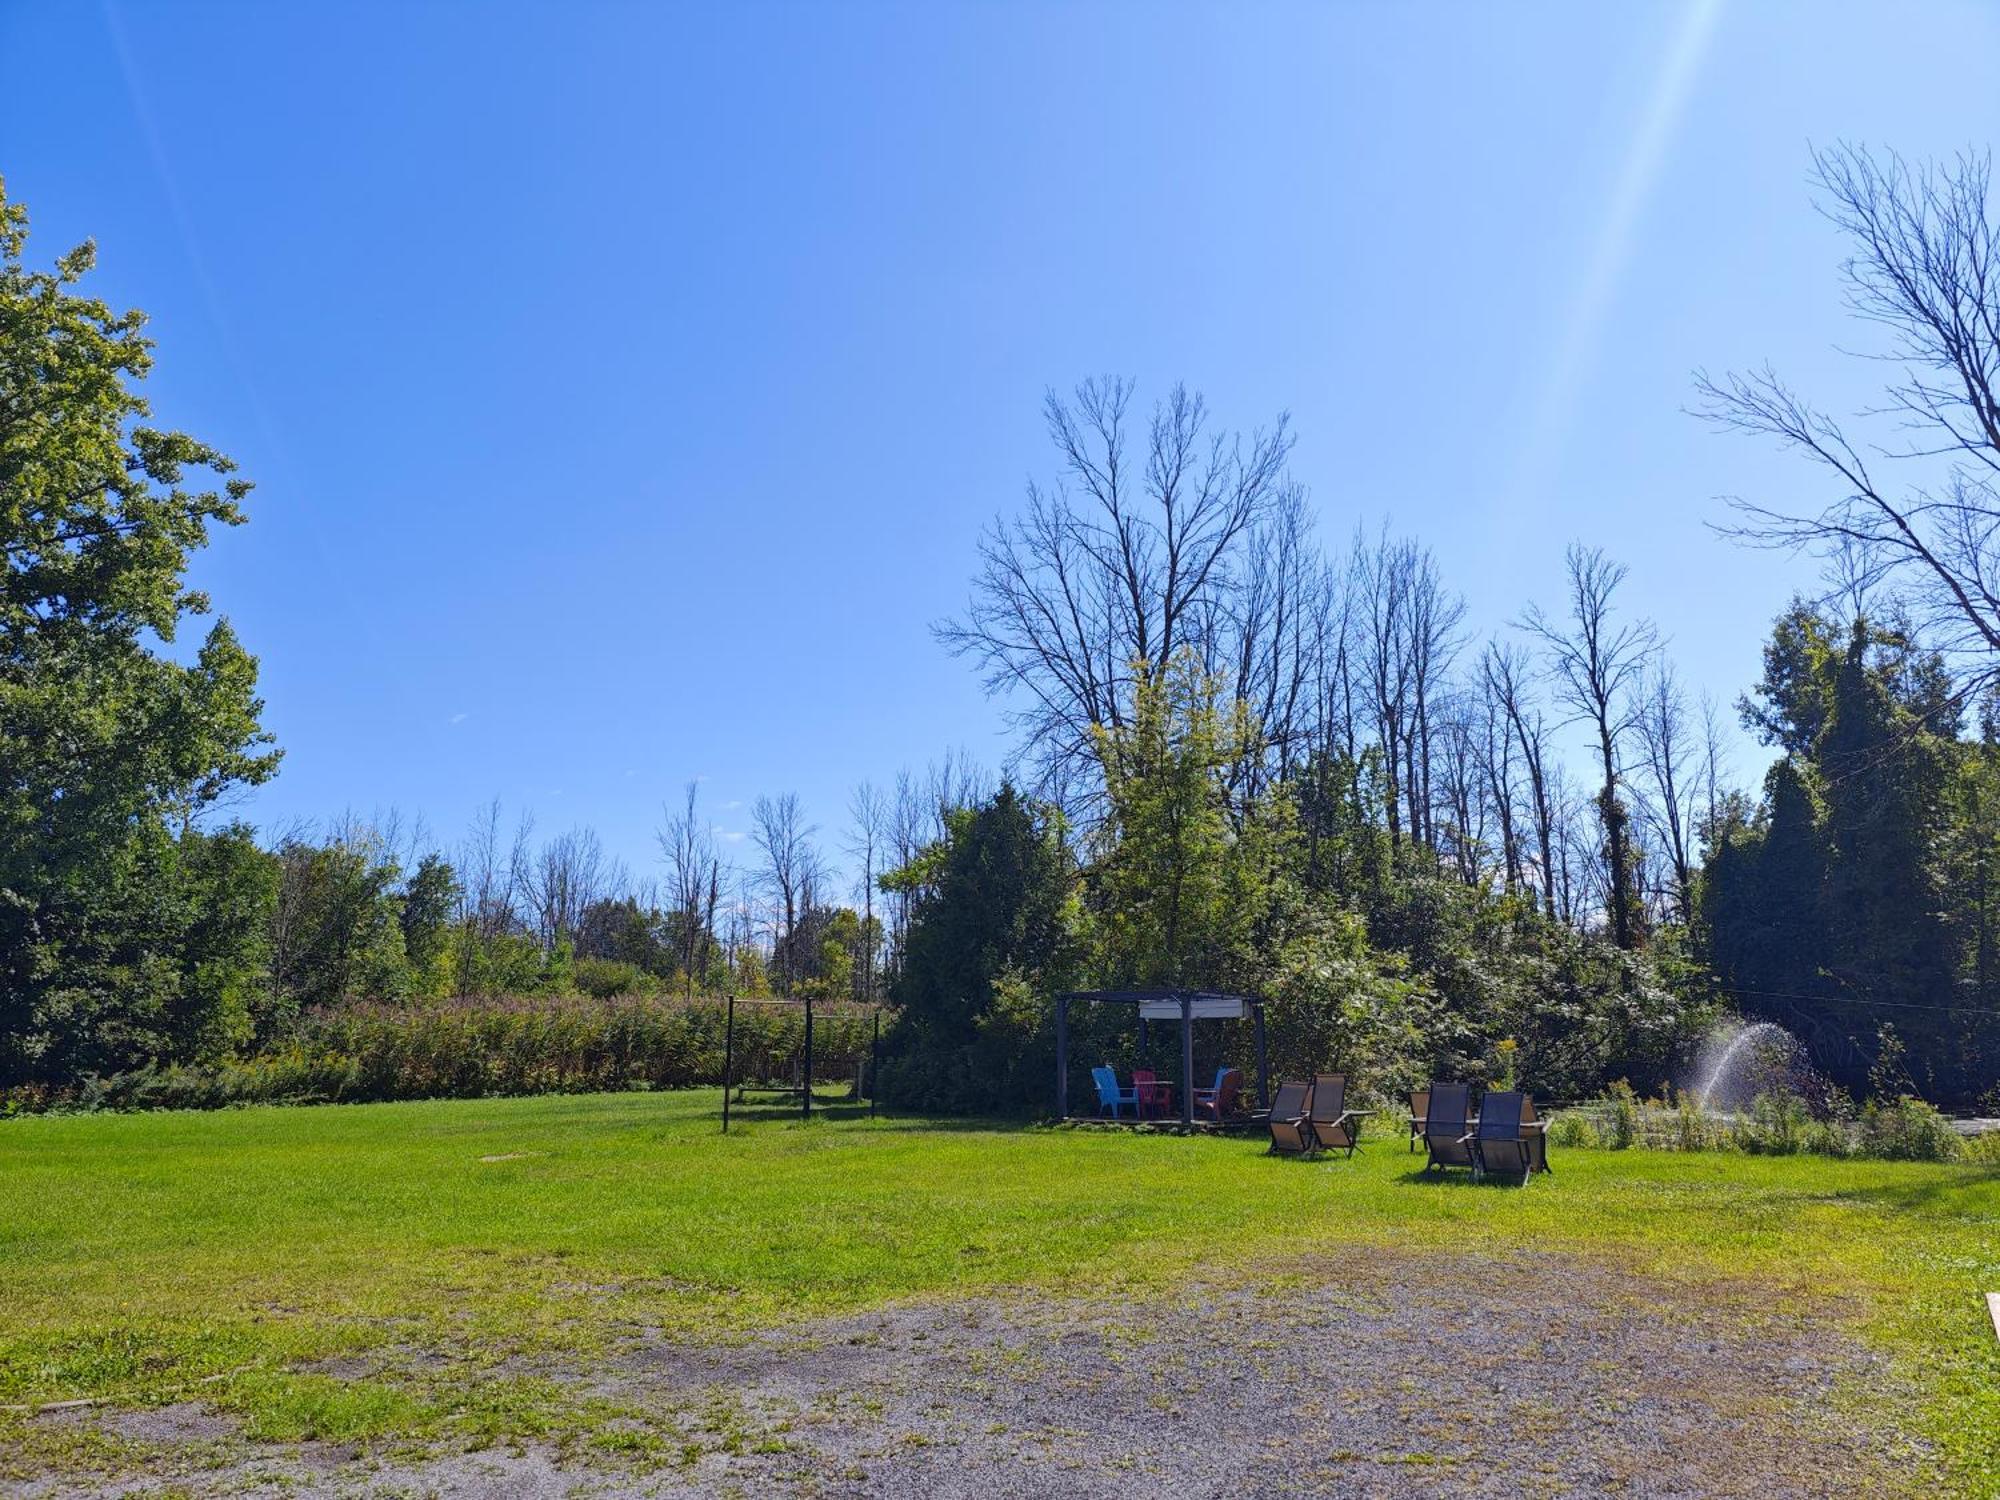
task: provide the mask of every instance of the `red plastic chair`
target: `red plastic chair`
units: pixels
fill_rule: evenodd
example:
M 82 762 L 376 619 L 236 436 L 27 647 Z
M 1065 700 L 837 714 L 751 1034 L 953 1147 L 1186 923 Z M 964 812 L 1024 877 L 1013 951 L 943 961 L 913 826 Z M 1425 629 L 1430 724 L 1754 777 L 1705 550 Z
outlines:
M 1171 1085 L 1160 1082 L 1151 1070 L 1134 1070 L 1132 1077 L 1135 1091 L 1139 1101 L 1138 1111 L 1141 1118 L 1164 1118 L 1171 1110 Z

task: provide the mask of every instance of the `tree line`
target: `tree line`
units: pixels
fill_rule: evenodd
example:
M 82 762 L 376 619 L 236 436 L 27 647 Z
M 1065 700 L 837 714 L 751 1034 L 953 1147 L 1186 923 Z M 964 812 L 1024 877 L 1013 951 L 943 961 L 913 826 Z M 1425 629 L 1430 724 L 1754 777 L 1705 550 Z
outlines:
M 1584 541 L 1567 548 L 1562 591 L 1482 633 L 1422 539 L 1366 528 L 1330 546 L 1289 466 L 1291 421 L 1232 432 L 1180 385 L 1143 410 L 1132 382 L 1106 377 L 1044 401 L 1052 471 L 984 535 L 966 609 L 936 632 L 1008 706 L 1018 741 L 1001 779 L 956 756 L 856 791 L 832 843 L 791 793 L 756 799 L 745 861 L 727 859 L 693 785 L 660 817 L 657 865 L 635 876 L 586 828 L 541 838 L 495 804 L 449 849 L 395 816 L 258 832 L 222 819 L 229 792 L 276 774 L 250 657 L 221 620 L 185 666 L 158 647 L 210 606 L 182 577 L 212 527 L 239 523 L 248 487 L 213 448 L 145 426 L 143 320 L 84 295 L 89 246 L 31 271 L 20 206 L 0 201 L 0 541 L 7 561 L 0 611 L 0 1086 L 217 1057 L 272 1043 L 307 1009 L 527 993 L 773 993 L 891 1001 L 890 1089 L 928 1107 L 1029 1104 L 1047 1087 L 1047 996 L 1064 985 L 1205 985 L 1270 994 L 1277 1046 L 1301 1066 L 1340 1063 L 1384 1087 L 1438 1070 L 1518 1075 L 1547 1093 L 1665 1084 L 1718 1015 L 1769 1016 L 1802 1033 L 1837 1083 L 1861 1089 L 1890 1056 L 1912 1090 L 1969 1103 L 1993 1088 L 2000 629 L 1992 554 L 2000 457 L 2000 304 L 1983 156 L 1923 168 L 1840 149 L 1814 159 L 1822 207 L 1852 242 L 1851 303 L 1893 339 L 1885 416 L 1901 435 L 1871 447 L 1766 372 L 1699 380 L 1710 421 L 1782 441 L 1831 473 L 1833 501 L 1803 513 L 1738 502 L 1735 539 L 1817 554 L 1828 588 L 1785 606 L 1737 717 L 1777 755 L 1759 789 L 1732 782 L 1723 706 L 1685 686 L 1654 624 L 1626 608 L 1624 564 Z M 1136 1042 L 1108 1031 L 1085 1042 L 1127 1056 Z

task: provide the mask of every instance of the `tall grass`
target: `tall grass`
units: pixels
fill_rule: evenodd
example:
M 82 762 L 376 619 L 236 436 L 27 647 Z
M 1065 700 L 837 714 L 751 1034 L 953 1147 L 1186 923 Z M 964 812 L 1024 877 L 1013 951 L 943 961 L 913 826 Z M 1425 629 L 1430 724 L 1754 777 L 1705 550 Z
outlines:
M 1960 1137 L 1944 1116 L 1922 1100 L 1909 1097 L 1867 1102 L 1860 1111 L 1815 1114 L 1803 1098 L 1781 1089 L 1760 1093 L 1742 1114 L 1710 1114 L 1686 1091 L 1669 1098 L 1641 1099 L 1622 1081 L 1598 1099 L 1562 1107 L 1549 1127 L 1551 1143 L 1564 1147 L 1644 1148 L 1680 1152 L 1720 1150 L 1772 1156 L 1809 1155 L 1921 1161 L 2000 1162 L 2000 1136 Z
M 47 1108 L 212 1108 L 245 1103 L 363 1102 L 675 1088 L 720 1083 L 724 1069 L 726 1002 L 717 998 L 530 998 L 471 1000 L 415 1005 L 352 1003 L 306 1014 L 284 1039 L 265 1052 L 210 1068 L 163 1067 L 90 1080 L 60 1095 L 20 1096 L 3 1102 L 16 1112 Z M 796 1081 L 802 1063 L 804 1014 L 799 1006 L 744 1003 L 737 1005 L 733 1075 L 736 1079 Z M 865 1008 L 829 1002 L 814 1010 L 814 1074 L 818 1081 L 852 1079 L 869 1046 L 873 1015 Z

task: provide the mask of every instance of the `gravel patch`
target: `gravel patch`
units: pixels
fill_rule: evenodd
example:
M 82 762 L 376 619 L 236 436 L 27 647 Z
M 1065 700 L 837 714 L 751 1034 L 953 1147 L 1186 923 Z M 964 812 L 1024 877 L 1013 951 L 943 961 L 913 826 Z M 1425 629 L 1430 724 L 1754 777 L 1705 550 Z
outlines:
M 650 1336 L 598 1368 L 541 1372 L 704 1438 L 666 1455 L 520 1449 L 410 1458 L 259 1448 L 248 1462 L 202 1477 L 200 1492 L 305 1495 L 569 1496 L 1128 1497 L 1137 1490 L 1186 1496 L 1431 1496 L 1435 1495 L 1826 1496 L 1904 1489 L 1924 1454 L 1897 1430 L 1902 1405 L 1883 1360 L 1848 1332 L 1846 1309 L 1742 1283 L 1694 1287 L 1633 1277 L 1598 1263 L 1547 1258 L 1483 1259 L 1415 1252 L 1188 1287 L 1169 1299 L 1015 1294 L 905 1305 L 768 1332 L 729 1346 L 695 1348 Z

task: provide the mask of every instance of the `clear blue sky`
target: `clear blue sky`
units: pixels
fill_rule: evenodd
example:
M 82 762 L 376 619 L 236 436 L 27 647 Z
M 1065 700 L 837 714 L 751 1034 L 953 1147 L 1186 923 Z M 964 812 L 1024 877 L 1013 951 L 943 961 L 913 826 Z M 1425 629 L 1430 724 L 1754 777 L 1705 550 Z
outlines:
M 927 630 L 963 601 L 977 531 L 1049 465 L 1037 408 L 1045 386 L 1118 371 L 1152 394 L 1183 377 L 1243 426 L 1289 408 L 1301 437 L 1293 461 L 1333 537 L 1380 518 L 1429 539 L 1483 629 L 1556 592 L 1564 541 L 1595 540 L 1632 565 L 1629 604 L 1657 618 L 1686 676 L 1728 700 L 1754 675 L 1765 626 L 1805 571 L 1712 538 L 1717 494 L 1798 495 L 1818 482 L 1802 465 L 1687 418 L 1690 371 L 1771 361 L 1840 410 L 1863 402 L 1867 377 L 1835 352 L 1867 335 L 1840 315 L 1835 237 L 1808 207 L 1807 144 L 1848 138 L 1930 155 L 2000 135 L 2000 10 L 1980 5 L 1168 6 L 0 4 L 0 172 L 34 216 L 36 258 L 95 235 L 99 294 L 154 315 L 157 416 L 231 450 L 258 484 L 251 524 L 219 539 L 197 571 L 256 654 L 285 768 L 245 809 L 259 821 L 398 806 L 450 837 L 493 795 L 552 830 L 587 821 L 643 875 L 661 800 L 698 774 L 718 826 L 739 833 L 755 794 L 796 789 L 831 836 L 851 785 L 960 745 L 991 764 L 1006 754 L 998 712 Z

